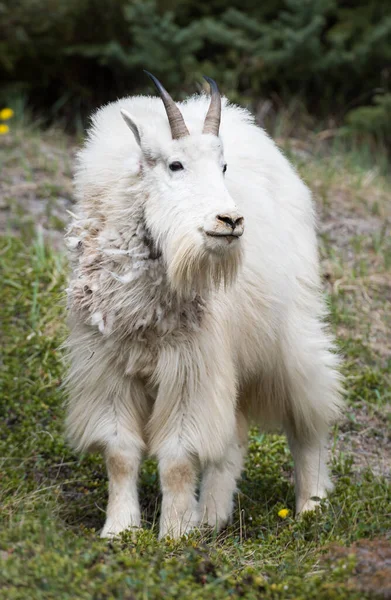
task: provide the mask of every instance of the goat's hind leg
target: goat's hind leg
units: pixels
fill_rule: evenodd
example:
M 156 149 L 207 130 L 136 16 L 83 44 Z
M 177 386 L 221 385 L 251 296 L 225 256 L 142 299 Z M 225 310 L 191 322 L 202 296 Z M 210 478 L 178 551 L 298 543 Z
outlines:
M 325 498 L 328 492 L 332 492 L 333 486 L 328 473 L 327 460 L 327 438 L 326 434 L 322 434 L 303 437 L 293 432 L 292 428 L 288 426 L 286 429 L 288 440 L 294 461 L 296 504 L 296 514 L 302 513 L 313 510 L 319 505 L 319 500 Z
M 339 362 L 338 358 L 330 349 L 332 342 L 327 335 L 319 318 L 310 318 L 305 314 L 299 314 L 290 323 L 292 329 L 284 347 L 285 385 L 286 394 L 283 410 L 284 414 L 283 423 L 294 461 L 296 492 L 296 510 L 297 514 L 312 510 L 319 504 L 319 499 L 325 498 L 333 488 L 328 472 L 327 461 L 327 439 L 330 426 L 338 418 L 342 403 L 341 396 L 341 379 L 338 368 Z M 301 330 L 296 327 L 299 322 Z M 302 337 L 305 331 L 306 337 Z
M 297 387 L 295 391 L 292 387 L 292 403 L 289 417 L 285 419 L 284 427 L 294 462 L 296 506 L 296 514 L 312 510 L 319 504 L 319 500 L 325 498 L 333 488 L 329 475 L 327 463 L 327 445 L 329 425 L 336 416 L 339 398 L 335 392 L 335 407 L 333 403 L 333 389 L 331 384 L 327 392 L 316 384 L 316 378 L 309 390 L 305 390 L 305 386 Z M 330 380 L 333 381 L 333 373 Z M 299 395 L 294 396 L 294 392 Z
M 302 358 L 297 367 L 296 377 L 291 377 L 289 386 L 290 392 L 290 406 L 285 417 L 284 426 L 294 461 L 296 492 L 296 510 L 297 514 L 312 510 L 319 504 L 319 499 L 325 498 L 333 488 L 328 472 L 327 461 L 327 445 L 328 433 L 331 423 L 338 417 L 341 404 L 340 389 L 340 380 L 336 366 L 337 360 L 334 355 L 324 350 L 322 353 L 313 352 L 306 361 Z M 297 351 L 296 356 L 300 357 Z

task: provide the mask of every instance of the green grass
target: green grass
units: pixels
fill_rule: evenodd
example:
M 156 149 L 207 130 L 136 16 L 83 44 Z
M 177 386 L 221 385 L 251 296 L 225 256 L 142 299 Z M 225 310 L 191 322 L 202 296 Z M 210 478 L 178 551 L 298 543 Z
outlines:
M 67 268 L 64 256 L 50 248 L 36 233 L 32 216 L 18 214 L 25 201 L 25 188 L 12 188 L 15 173 L 19 182 L 33 182 L 36 201 L 55 208 L 57 195 L 69 194 L 69 164 L 63 160 L 70 141 L 42 135 L 35 129 L 23 137 L 18 128 L 0 153 L 0 164 L 4 166 L 8 220 L 15 226 L 0 238 L 1 323 L 0 402 L 1 419 L 0 446 L 0 581 L 1 599 L 166 599 L 170 598 L 331 599 L 386 598 L 374 579 L 362 588 L 359 561 L 354 550 L 347 550 L 342 559 L 332 548 L 344 548 L 360 540 L 385 538 L 390 532 L 391 498 L 389 481 L 382 476 L 389 453 L 390 355 L 388 333 L 391 297 L 388 182 L 352 154 L 298 154 L 294 139 L 285 148 L 315 193 L 322 224 L 327 228 L 320 235 L 322 265 L 332 324 L 344 360 L 347 396 L 346 418 L 331 434 L 331 465 L 336 491 L 320 510 L 299 520 L 294 519 L 293 465 L 284 437 L 265 435 L 254 429 L 251 434 L 248 458 L 238 494 L 233 524 L 219 535 L 200 530 L 179 541 L 157 541 L 160 497 L 156 464 L 150 459 L 143 464 L 140 483 L 144 530 L 136 534 L 125 533 L 120 539 L 109 542 L 98 539 L 107 499 L 107 480 L 100 455 L 76 456 L 65 441 L 62 381 L 65 372 L 59 347 L 66 334 L 64 292 Z M 277 516 L 281 507 L 291 510 L 286 520 Z M 351 216 L 357 220 L 355 231 L 349 231 Z
M 97 534 L 103 523 L 107 489 L 102 459 L 96 455 L 81 457 L 74 455 L 64 440 L 61 382 L 63 367 L 58 347 L 64 337 L 63 312 L 64 260 L 44 246 L 42 239 L 29 246 L 14 238 L 5 236 L 0 243 L 1 279 L 4 285 L 1 315 L 3 330 L 3 358 L 1 407 L 4 423 L 0 444 L 2 469 L 0 546 L 1 552 L 0 586 L 3 598 L 17 599 L 34 598 L 224 598 L 364 598 L 363 594 L 346 587 L 347 574 L 354 572 L 354 558 L 330 565 L 324 555 L 332 542 L 346 545 L 357 539 L 385 535 L 389 527 L 391 499 L 387 482 L 368 471 L 356 476 L 349 456 L 335 455 L 332 466 L 337 491 L 321 510 L 298 521 L 293 518 L 294 492 L 291 481 L 292 461 L 283 437 L 252 433 L 246 469 L 240 489 L 233 525 L 221 534 L 198 532 L 178 542 L 157 542 L 156 529 L 159 507 L 159 490 L 155 463 L 147 460 L 141 474 L 141 491 L 145 529 L 135 536 L 124 534 L 121 540 L 108 543 L 99 539 Z M 385 372 L 375 362 L 369 363 L 364 373 L 358 366 L 364 350 L 353 347 L 348 372 L 354 380 L 350 400 L 376 406 L 386 387 Z M 283 521 L 276 513 L 286 506 L 292 513 Z M 348 343 L 343 351 L 351 353 Z

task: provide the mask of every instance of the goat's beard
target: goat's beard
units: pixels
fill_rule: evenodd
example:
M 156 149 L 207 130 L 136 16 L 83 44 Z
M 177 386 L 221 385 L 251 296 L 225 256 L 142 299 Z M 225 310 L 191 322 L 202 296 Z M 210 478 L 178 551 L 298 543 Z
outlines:
M 173 241 L 167 265 L 169 283 L 179 296 L 188 297 L 195 293 L 202 294 L 218 289 L 222 286 L 227 287 L 235 283 L 242 261 L 242 245 L 240 241 L 234 243 L 234 247 L 221 248 L 217 251 L 212 251 L 196 240 L 190 235 L 185 235 Z

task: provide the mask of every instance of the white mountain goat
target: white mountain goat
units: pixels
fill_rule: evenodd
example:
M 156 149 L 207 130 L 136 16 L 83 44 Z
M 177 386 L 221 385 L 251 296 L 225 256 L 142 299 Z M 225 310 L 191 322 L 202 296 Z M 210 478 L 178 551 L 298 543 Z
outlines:
M 110 537 L 130 527 L 141 527 L 137 483 L 140 461 L 145 452 L 157 456 L 163 495 L 159 535 L 179 536 L 198 524 L 222 527 L 230 520 L 236 483 L 242 470 L 249 423 L 285 430 L 295 462 L 296 512 L 310 511 L 332 486 L 327 472 L 325 447 L 328 427 L 338 413 L 341 401 L 337 359 L 324 328 L 313 206 L 310 193 L 283 155 L 247 111 L 221 99 L 216 83 L 210 79 L 211 99 L 201 94 L 176 105 L 159 81 L 151 75 L 161 97 L 128 97 L 103 107 L 96 114 L 84 148 L 79 152 L 76 173 L 77 212 L 67 234 L 72 270 L 68 293 L 70 318 L 67 430 L 78 450 L 100 449 L 105 455 L 109 481 L 108 515 L 101 536 Z M 196 489 L 201 474 L 199 497 Z

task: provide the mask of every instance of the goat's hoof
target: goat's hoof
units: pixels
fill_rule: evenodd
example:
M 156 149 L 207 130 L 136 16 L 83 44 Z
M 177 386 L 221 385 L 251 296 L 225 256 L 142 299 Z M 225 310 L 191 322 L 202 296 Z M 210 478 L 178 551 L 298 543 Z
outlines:
M 312 512 L 321 507 L 321 502 L 325 499 L 325 495 L 321 497 L 313 497 L 307 500 L 301 505 L 300 509 L 297 509 L 296 514 L 297 516 L 301 516 L 305 513 Z
M 140 525 L 129 525 L 125 526 L 118 523 L 112 522 L 107 522 L 104 526 L 100 534 L 100 538 L 111 540 L 119 537 L 123 533 L 129 531 L 134 537 L 140 529 Z
M 178 539 L 188 534 L 192 531 L 199 526 L 199 518 L 189 518 L 191 519 L 173 520 L 162 520 L 160 524 L 159 535 L 159 540 L 169 537 L 173 539 Z
M 215 513 L 209 513 L 202 518 L 201 526 L 207 528 L 208 528 L 214 531 L 219 532 L 226 528 L 228 526 L 232 524 L 233 518 L 232 514 L 226 515 L 218 515 Z

